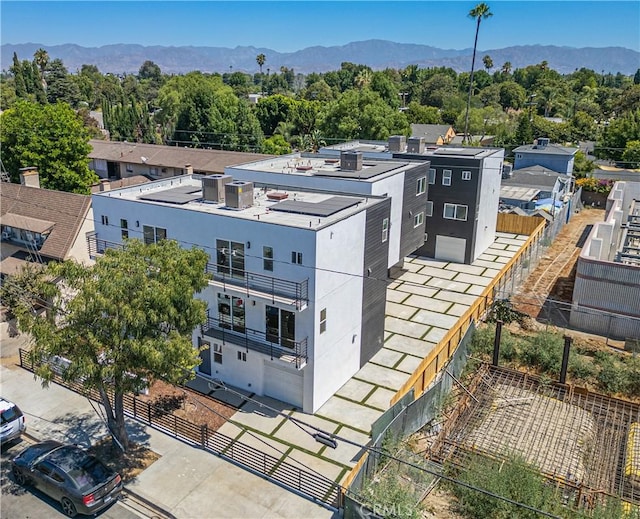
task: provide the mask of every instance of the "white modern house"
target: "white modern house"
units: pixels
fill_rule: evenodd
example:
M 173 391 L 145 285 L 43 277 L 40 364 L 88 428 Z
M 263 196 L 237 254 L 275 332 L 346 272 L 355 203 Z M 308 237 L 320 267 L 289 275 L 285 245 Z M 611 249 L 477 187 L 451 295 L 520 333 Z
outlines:
M 186 175 L 94 194 L 92 198 L 96 232 L 89 237 L 93 254 L 98 255 L 108 247 L 119 246 L 125 238 L 137 238 L 149 243 L 164 239 L 175 239 L 184 247 L 200 247 L 210 254 L 208 287 L 198 296 L 208 303 L 208 322 L 193 334 L 194 347 L 203 347 L 199 375 L 294 404 L 305 412 L 314 412 L 382 347 L 387 271 L 390 246 L 391 197 L 352 193 L 345 195 L 327 191 L 284 187 L 264 187 L 226 175 Z

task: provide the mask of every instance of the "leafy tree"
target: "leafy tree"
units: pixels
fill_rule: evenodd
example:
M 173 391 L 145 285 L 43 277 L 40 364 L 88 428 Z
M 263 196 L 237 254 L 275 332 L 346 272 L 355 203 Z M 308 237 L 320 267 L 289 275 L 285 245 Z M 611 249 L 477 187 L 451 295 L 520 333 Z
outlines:
M 593 172 L 594 168 L 594 161 L 588 160 L 584 152 L 578 150 L 574 157 L 574 162 L 573 173 L 576 178 L 581 178 L 585 177 L 589 175 Z
M 22 65 L 19 60 L 17 55 L 14 51 L 13 58 L 13 63 L 10 69 L 14 76 L 16 97 L 24 99 L 27 95 L 27 91 L 22 69 Z
M 262 152 L 266 154 L 281 155 L 291 153 L 292 149 L 290 144 L 285 140 L 284 135 L 276 134 L 263 141 Z
M 524 113 L 519 116 L 517 128 L 515 134 L 515 143 L 519 145 L 526 144 L 533 142 L 534 137 L 532 124 L 528 113 Z
M 512 81 L 507 81 L 500 84 L 499 89 L 499 102 L 503 109 L 506 110 L 510 109 L 519 110 L 525 106 L 526 98 L 526 92 L 524 88 L 518 84 Z
M 421 105 L 413 100 L 404 112 L 409 122 L 409 123 L 422 124 L 442 124 L 442 119 L 439 110 L 435 107 Z
M 474 73 L 475 59 L 477 47 L 477 43 L 480 26 L 482 19 L 486 19 L 494 15 L 490 11 L 490 9 L 488 5 L 484 3 L 480 3 L 471 10 L 468 15 L 477 20 L 473 51 L 471 68 L 469 86 L 466 114 L 465 118 L 464 137 L 466 140 L 468 133 L 468 116 L 471 103 L 471 98 L 473 89 Z
M 206 264 L 209 256 L 200 249 L 183 250 L 174 240 L 163 240 L 157 244 L 145 245 L 140 240 L 130 240 L 120 249 L 110 249 L 90 267 L 71 261 L 50 264 L 38 281 L 39 293 L 46 294 L 51 304 L 46 318 L 33 315 L 30 305 L 19 301 L 14 309 L 20 330 L 31 333 L 34 343 L 29 355 L 36 362 L 55 356 L 66 358 L 71 362 L 62 372 L 63 379 L 70 381 L 82 380 L 84 388 L 98 390 L 112 435 L 125 450 L 129 447 L 129 438 L 125 427 L 123 398 L 125 394 L 137 391 L 159 379 L 172 383 L 179 383 L 192 376 L 192 369 L 199 364 L 198 351 L 192 346 L 191 335 L 194 329 L 206 320 L 206 303 L 193 297 L 207 285 Z M 44 363 L 35 372 L 45 386 L 53 379 L 54 373 L 50 364 Z M 60 284 L 53 285 L 50 279 L 60 279 Z
M 640 168 L 640 140 L 634 140 L 626 143 L 625 149 L 622 155 L 622 159 L 624 163 L 626 168 Z
M 47 71 L 47 82 L 48 86 L 46 94 L 49 103 L 55 103 L 59 101 L 67 103 L 72 107 L 76 107 L 81 97 L 80 91 L 77 85 L 71 78 L 61 59 L 55 59 L 49 65 Z
M 138 78 L 141 80 L 152 80 L 161 81 L 162 75 L 161 68 L 157 64 L 150 60 L 146 60 L 140 68 L 138 74 Z
M 427 80 L 423 85 L 423 92 L 421 102 L 424 105 L 442 108 L 447 99 L 457 94 L 457 88 L 456 81 L 450 75 L 442 73 L 437 73 Z
M 640 67 L 635 73 L 633 79 L 633 83 L 636 85 L 640 84 Z
M 326 102 L 332 101 L 335 98 L 334 93 L 331 88 L 324 79 L 320 78 L 312 83 L 307 83 L 307 85 L 300 94 L 302 98 L 313 101 Z
M 259 99 L 255 109 L 256 116 L 265 135 L 272 135 L 280 122 L 290 120 L 294 109 L 294 100 L 290 97 L 279 94 L 270 96 Z
M 323 135 L 330 135 L 334 138 L 347 140 L 356 139 L 386 140 L 390 135 L 407 135 L 409 131 L 408 123 L 404 114 L 388 106 L 377 93 L 367 89 L 361 90 L 350 90 L 341 95 L 339 99 L 324 107 L 319 116 L 319 129 Z
M 626 147 L 627 142 L 640 140 L 640 107 L 635 110 L 628 112 L 617 118 L 612 120 L 603 132 L 600 140 L 594 151 L 595 155 L 599 158 L 606 158 L 618 161 L 622 159 L 622 155 Z
M 0 115 L 2 131 L 0 135 L 0 151 L 3 164 L 14 180 L 18 179 L 19 168 L 34 166 L 38 168 L 42 186 L 49 189 L 88 194 L 91 186 L 99 179 L 88 167 L 88 155 L 92 149 L 89 143 L 89 135 L 81 119 L 68 104 L 60 103 L 45 105 L 19 100 L 13 107 Z

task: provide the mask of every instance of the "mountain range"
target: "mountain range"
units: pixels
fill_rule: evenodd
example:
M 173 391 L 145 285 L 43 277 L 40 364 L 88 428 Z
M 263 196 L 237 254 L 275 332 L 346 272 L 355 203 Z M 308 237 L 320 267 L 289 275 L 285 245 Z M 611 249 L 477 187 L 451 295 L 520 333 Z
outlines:
M 36 49 L 44 48 L 52 59 L 60 58 L 70 72 L 75 73 L 84 64 L 96 65 L 101 73 L 136 74 L 147 59 L 156 63 L 164 73 L 180 74 L 196 70 L 204 72 L 219 72 L 240 71 L 253 74 L 260 70 L 255 60 L 258 53 L 267 56 L 262 70 L 279 71 L 281 67 L 291 68 L 298 73 L 325 72 L 339 69 L 342 61 L 370 66 L 374 70 L 389 68 L 402 69 L 409 65 L 417 65 L 421 68 L 446 66 L 460 72 L 470 70 L 472 49 L 452 50 L 423 45 L 398 43 L 384 40 L 367 40 L 339 46 L 315 46 L 284 54 L 267 48 L 243 46 L 233 48 L 185 46 L 145 46 L 133 44 L 116 44 L 97 47 L 83 47 L 75 44 L 47 45 L 37 43 L 3 44 L 0 51 L 1 68 L 8 71 L 15 51 L 20 60 L 32 60 Z M 585 48 L 562 47 L 549 45 L 527 45 L 477 51 L 476 69 L 483 68 L 482 57 L 489 54 L 497 70 L 506 62 L 510 62 L 513 70 L 546 61 L 549 67 L 563 74 L 570 73 L 583 67 L 599 72 L 632 75 L 640 68 L 640 52 L 621 47 Z

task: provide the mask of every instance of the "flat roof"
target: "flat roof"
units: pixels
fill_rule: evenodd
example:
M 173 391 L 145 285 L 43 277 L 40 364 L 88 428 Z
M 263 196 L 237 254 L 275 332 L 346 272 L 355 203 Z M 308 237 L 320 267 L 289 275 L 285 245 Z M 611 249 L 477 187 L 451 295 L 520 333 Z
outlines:
M 370 153 L 384 153 L 388 156 L 394 155 L 396 160 L 403 158 L 402 155 L 414 156 L 417 155 L 428 157 L 437 156 L 478 158 L 477 159 L 488 157 L 501 149 L 496 147 L 469 147 L 445 145 L 435 146 L 428 143 L 423 153 L 415 153 L 406 151 L 409 144 L 405 143 L 403 151 L 393 152 L 389 151 L 388 142 L 384 141 L 363 141 L 355 140 L 347 142 L 328 146 L 321 148 L 320 153 L 324 150 L 353 151 L 360 151 Z
M 236 166 L 242 170 L 303 176 L 326 177 L 374 182 L 389 175 L 393 175 L 408 167 L 416 167 L 416 164 L 408 161 L 384 160 L 381 156 L 381 160 L 363 158 L 361 170 L 348 170 L 341 168 L 340 158 L 338 157 L 324 155 L 310 156 L 297 153 L 243 164 Z
M 277 189 L 253 188 L 253 206 L 240 209 L 232 208 L 222 203 L 203 200 L 202 183 L 203 175 L 185 175 L 151 182 L 141 185 L 127 187 L 93 194 L 94 197 L 107 197 L 166 207 L 170 207 L 228 217 L 317 230 L 364 210 L 369 205 L 382 202 L 385 197 L 355 195 L 348 196 L 297 189 L 286 189 L 281 187 Z

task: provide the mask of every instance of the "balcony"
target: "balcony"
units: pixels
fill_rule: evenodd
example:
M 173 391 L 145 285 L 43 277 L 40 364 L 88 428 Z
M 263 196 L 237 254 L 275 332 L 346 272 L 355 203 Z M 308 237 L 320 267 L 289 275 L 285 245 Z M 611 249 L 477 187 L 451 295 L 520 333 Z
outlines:
M 307 338 L 300 341 L 293 341 L 273 336 L 261 331 L 245 328 L 244 332 L 232 331 L 230 322 L 208 316 L 206 324 L 202 328 L 202 333 L 207 336 L 255 351 L 286 362 L 294 363 L 297 369 L 303 368 L 307 361 Z
M 103 255 L 107 248 L 111 248 L 122 249 L 124 244 L 117 242 L 113 242 L 101 239 L 98 238 L 97 232 L 91 231 L 86 234 L 87 246 L 90 257 L 94 257 Z
M 308 279 L 298 282 L 267 276 L 242 270 L 235 270 L 229 267 L 218 265 L 214 263 L 207 263 L 206 272 L 212 276 L 210 283 L 224 290 L 231 289 L 246 297 L 251 296 L 267 299 L 274 303 L 278 303 L 295 306 L 300 311 L 308 305 Z M 100 256 L 109 248 L 123 248 L 122 243 L 99 239 L 96 232 L 89 232 L 86 237 L 89 254 L 92 257 Z
M 209 263 L 206 271 L 213 276 L 209 283 L 226 290 L 230 288 L 247 296 L 255 296 L 268 299 L 273 303 L 278 303 L 294 305 L 299 311 L 308 305 L 308 279 L 298 282 L 291 281 L 240 270 L 235 270 L 226 266 Z

